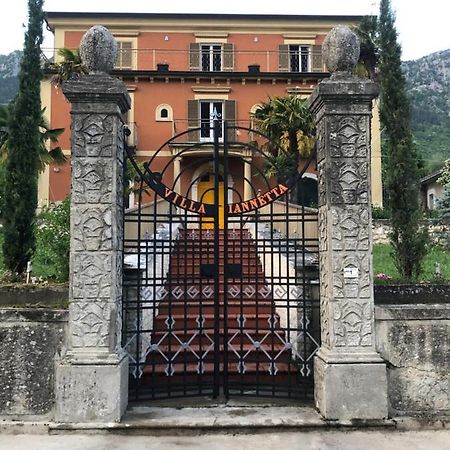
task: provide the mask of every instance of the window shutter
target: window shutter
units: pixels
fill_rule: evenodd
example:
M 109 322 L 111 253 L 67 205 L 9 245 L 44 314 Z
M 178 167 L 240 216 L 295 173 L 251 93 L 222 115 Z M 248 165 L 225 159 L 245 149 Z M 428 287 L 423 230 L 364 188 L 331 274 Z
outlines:
M 189 69 L 192 71 L 200 71 L 200 45 L 197 43 L 190 43 L 189 52 Z
M 323 66 L 322 53 L 322 46 L 320 45 L 313 45 L 312 48 L 312 71 L 315 72 L 323 72 L 324 70 Z
M 188 100 L 188 129 L 199 128 L 199 101 L 195 100 Z M 195 130 L 188 133 L 188 141 L 195 142 L 199 140 L 199 130 Z
M 280 72 L 285 72 L 289 71 L 289 46 L 286 44 L 281 44 L 283 45 L 279 45 L 279 50 L 278 67 Z
M 226 100 L 225 103 L 225 119 L 231 127 L 236 125 L 236 101 L 234 100 Z M 228 140 L 232 141 L 236 140 L 236 131 L 234 128 L 228 130 L 228 134 L 227 136 Z
M 225 43 L 224 45 L 223 43 L 223 71 L 233 71 L 234 67 L 234 57 L 233 44 L 229 43 Z

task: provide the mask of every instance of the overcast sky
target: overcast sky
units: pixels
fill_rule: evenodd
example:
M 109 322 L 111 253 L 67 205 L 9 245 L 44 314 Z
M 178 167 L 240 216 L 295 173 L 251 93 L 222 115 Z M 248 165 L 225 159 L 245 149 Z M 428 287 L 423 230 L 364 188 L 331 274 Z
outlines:
M 217 1 L 181 0 L 162 1 L 149 0 L 46 0 L 44 9 L 48 11 L 132 12 L 223 13 L 298 14 L 374 14 L 378 12 L 378 0 L 315 0 L 311 1 L 293 0 L 246 1 L 240 0 L 221 0 Z M 450 34 L 448 22 L 450 17 L 450 2 L 446 0 L 390 0 L 397 15 L 397 28 L 403 49 L 403 60 L 415 59 L 433 52 L 450 48 Z M 27 0 L 13 0 L 4 10 L 0 23 L 0 54 L 6 54 L 13 50 L 22 48 L 24 28 L 23 24 L 27 22 Z M 51 34 L 47 32 L 44 46 L 48 48 L 54 46 Z

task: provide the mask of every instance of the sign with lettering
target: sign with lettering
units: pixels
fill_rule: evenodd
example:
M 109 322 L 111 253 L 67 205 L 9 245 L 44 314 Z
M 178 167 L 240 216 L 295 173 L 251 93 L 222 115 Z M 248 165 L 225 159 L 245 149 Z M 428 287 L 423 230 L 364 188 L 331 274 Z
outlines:
M 158 175 L 152 172 L 148 172 L 144 175 L 148 185 L 163 198 L 175 206 L 200 215 L 210 217 L 214 216 L 216 211 L 215 205 L 212 204 L 202 203 L 189 199 L 177 193 L 163 184 Z M 251 212 L 269 204 L 285 194 L 289 190 L 286 186 L 280 183 L 269 191 L 249 200 L 244 201 L 227 205 L 227 215 L 234 216 L 247 212 Z

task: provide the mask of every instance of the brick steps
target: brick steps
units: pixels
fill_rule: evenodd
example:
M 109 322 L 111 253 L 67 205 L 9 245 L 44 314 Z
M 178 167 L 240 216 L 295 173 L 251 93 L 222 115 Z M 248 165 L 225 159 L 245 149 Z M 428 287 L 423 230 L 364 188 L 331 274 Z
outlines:
M 199 230 L 187 230 L 179 232 L 179 237 L 171 253 L 166 288 L 170 293 L 160 302 L 153 323 L 151 338 L 154 348 L 149 348 L 142 381 L 150 384 L 155 388 L 179 383 L 212 383 L 214 372 L 214 358 L 219 358 L 222 373 L 225 369 L 223 361 L 228 358 L 227 374 L 229 381 L 248 385 L 258 382 L 283 383 L 295 375 L 296 369 L 291 362 L 291 351 L 284 343 L 284 332 L 279 329 L 279 318 L 275 311 L 275 305 L 258 256 L 256 245 L 247 230 L 228 230 L 227 257 L 225 262 L 224 230 L 219 231 L 219 316 L 223 317 L 227 301 L 227 346 L 224 341 L 224 330 L 225 322 L 222 317 L 217 325 L 220 349 L 219 355 L 214 353 L 215 322 L 214 283 L 207 273 L 202 277 L 202 265 L 214 263 L 214 246 L 213 231 Z M 225 273 L 229 264 L 240 265 L 240 277 L 227 278 L 227 292 L 225 292 Z

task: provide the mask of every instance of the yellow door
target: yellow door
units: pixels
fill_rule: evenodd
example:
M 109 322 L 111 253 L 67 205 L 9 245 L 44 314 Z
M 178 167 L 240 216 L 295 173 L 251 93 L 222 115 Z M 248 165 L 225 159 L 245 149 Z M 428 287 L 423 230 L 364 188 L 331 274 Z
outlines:
M 198 201 L 202 203 L 209 204 L 214 204 L 214 181 L 201 181 L 198 185 Z M 224 189 L 224 183 L 219 181 L 219 228 L 224 230 L 224 207 L 223 203 Z M 201 220 L 201 229 L 214 229 L 214 218 L 210 217 L 202 217 Z M 211 174 L 210 180 L 214 177 Z

